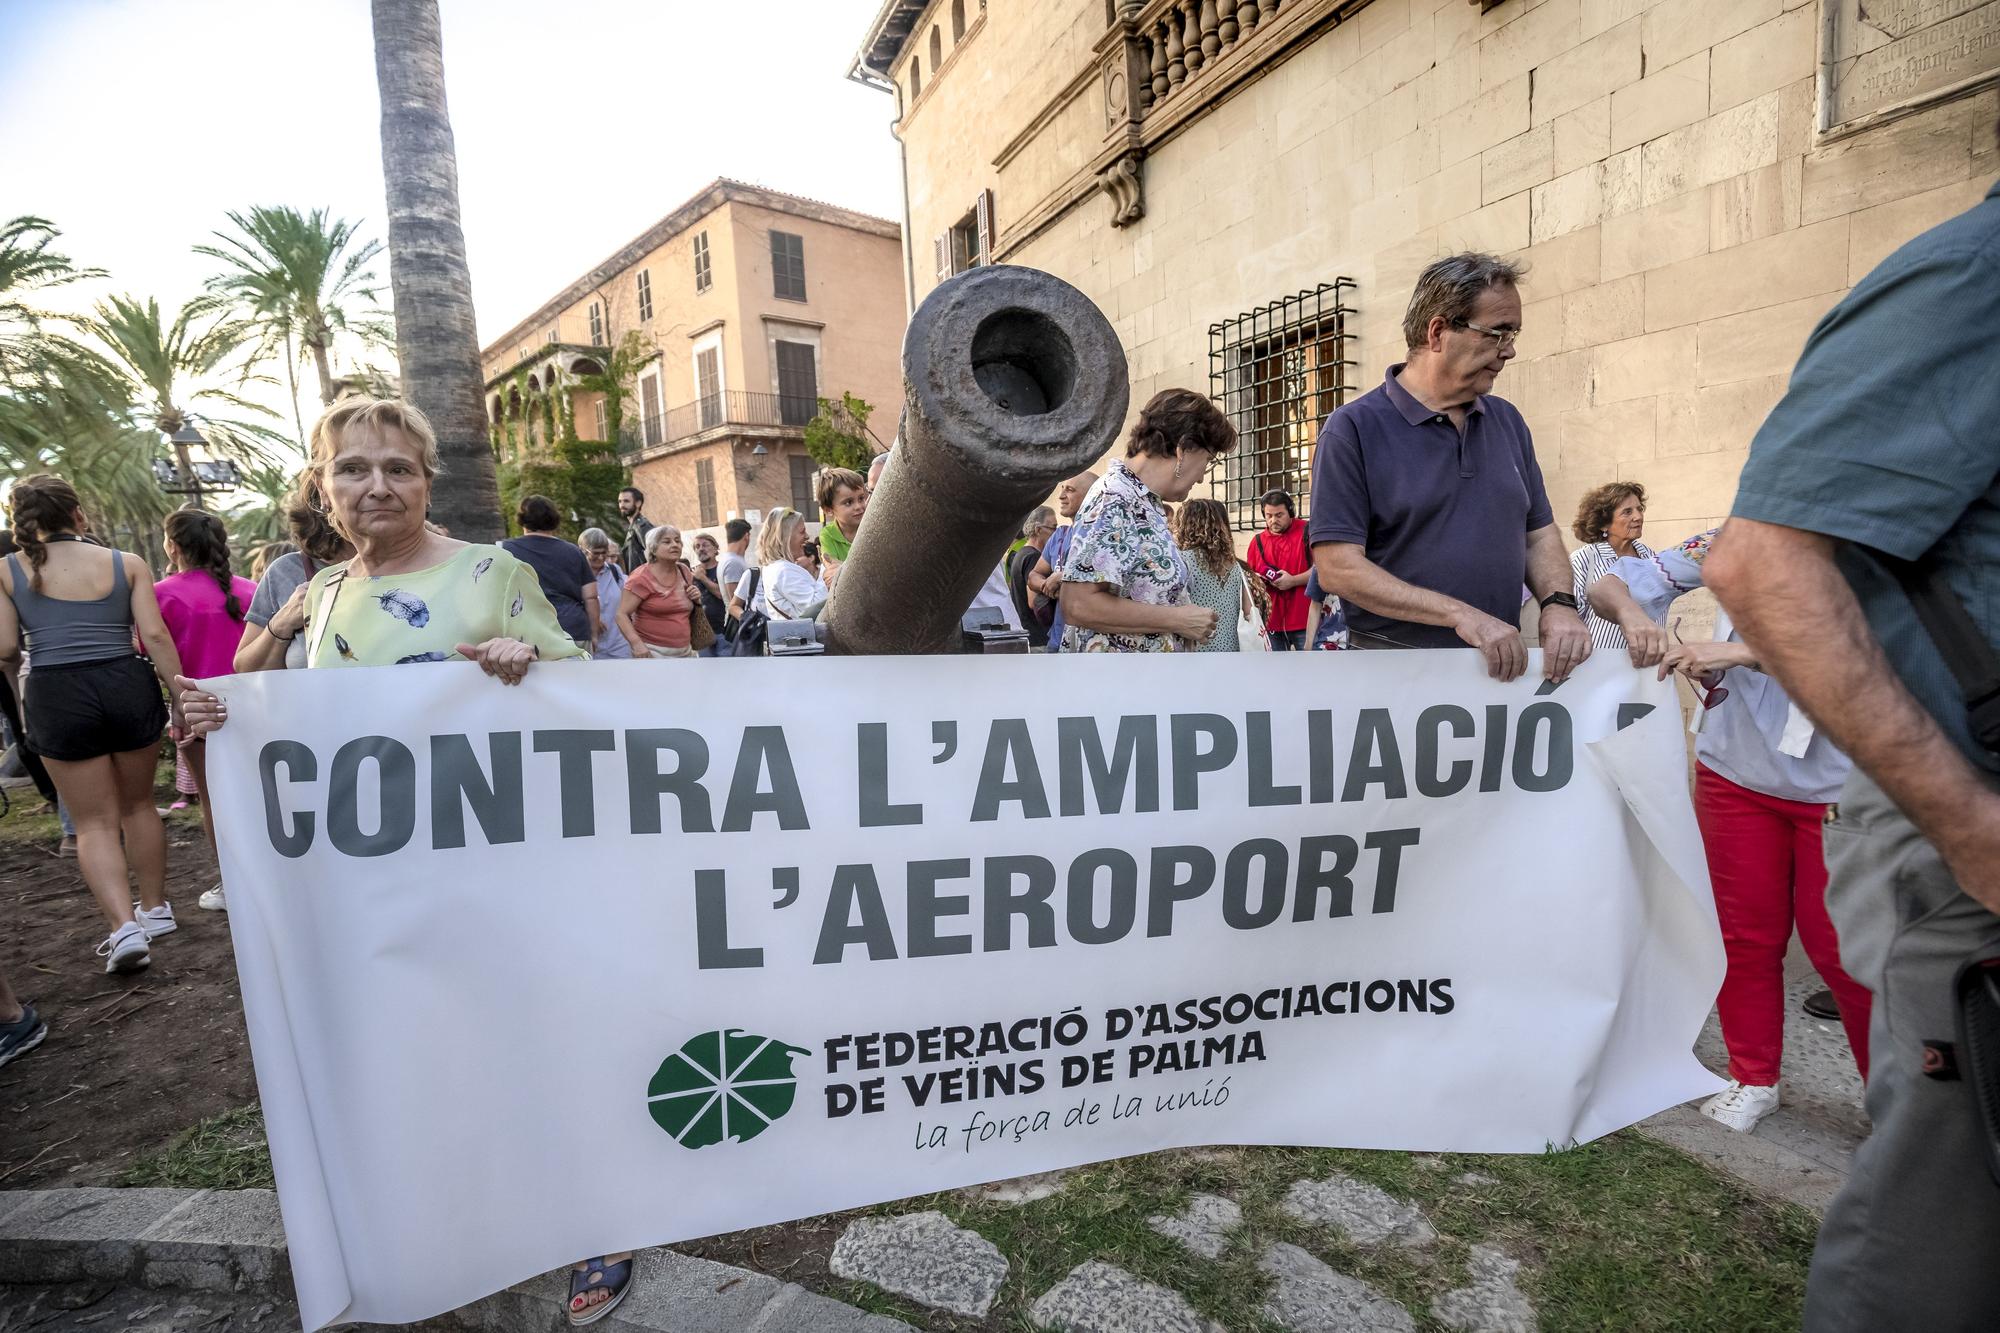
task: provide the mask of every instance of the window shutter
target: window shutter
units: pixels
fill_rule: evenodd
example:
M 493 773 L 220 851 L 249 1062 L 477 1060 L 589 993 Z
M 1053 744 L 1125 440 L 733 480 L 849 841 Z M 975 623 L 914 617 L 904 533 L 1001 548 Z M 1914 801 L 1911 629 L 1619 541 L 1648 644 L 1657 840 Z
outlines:
M 940 282 L 952 276 L 951 235 L 947 232 L 935 238 L 936 277 Z
M 975 207 L 980 264 L 989 264 L 993 263 L 993 242 L 994 220 L 993 214 L 994 196 L 992 190 L 983 190 L 979 195 Z

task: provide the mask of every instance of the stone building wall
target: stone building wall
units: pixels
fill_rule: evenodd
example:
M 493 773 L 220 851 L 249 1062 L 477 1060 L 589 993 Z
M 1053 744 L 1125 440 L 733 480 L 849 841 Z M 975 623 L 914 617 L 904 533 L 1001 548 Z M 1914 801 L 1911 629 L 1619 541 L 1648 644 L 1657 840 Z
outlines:
M 1374 0 L 1300 46 L 1151 151 L 1143 164 L 1145 218 L 1118 229 L 1104 194 L 1052 206 L 1045 191 L 1073 176 L 1104 139 L 1101 105 L 1090 105 L 1091 141 L 1078 149 L 1076 105 L 1098 96 L 1090 51 L 1107 30 L 1103 0 L 1040 0 L 1035 5 L 995 4 L 915 105 L 907 104 L 907 51 L 893 72 L 903 88 L 917 299 L 936 284 L 931 241 L 979 190 L 994 189 L 999 259 L 1051 270 L 1084 288 L 1109 315 L 1130 353 L 1135 404 L 1170 384 L 1208 389 L 1208 325 L 1343 274 L 1358 280 L 1360 387 L 1371 387 L 1401 354 L 1400 321 L 1414 276 L 1435 256 L 1473 247 L 1524 258 L 1531 266 L 1521 353 L 1495 389 L 1525 412 L 1564 527 L 1583 491 L 1614 477 L 1640 479 L 1651 492 L 1650 536 L 1675 539 L 1725 515 L 1754 429 L 1778 398 L 1810 327 L 1864 273 L 1906 239 L 1976 203 L 2000 172 L 2000 94 L 1990 86 L 1840 138 L 1815 135 L 1820 0 L 1506 0 L 1484 13 L 1464 0 Z

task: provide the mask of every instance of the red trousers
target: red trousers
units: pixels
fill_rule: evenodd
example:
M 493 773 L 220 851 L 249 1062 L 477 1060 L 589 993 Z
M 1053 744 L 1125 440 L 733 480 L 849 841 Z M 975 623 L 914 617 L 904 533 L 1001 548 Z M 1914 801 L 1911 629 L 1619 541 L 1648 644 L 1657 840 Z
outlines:
M 1812 964 L 1833 992 L 1862 1079 L 1867 1079 L 1871 994 L 1848 975 L 1840 963 L 1837 938 L 1825 904 L 1827 877 L 1821 839 L 1826 806 L 1776 798 L 1746 789 L 1697 763 L 1695 809 L 1704 840 L 1728 966 L 1717 1004 L 1732 1079 L 1764 1087 L 1779 1081 L 1785 1016 L 1784 961 L 1794 926 Z

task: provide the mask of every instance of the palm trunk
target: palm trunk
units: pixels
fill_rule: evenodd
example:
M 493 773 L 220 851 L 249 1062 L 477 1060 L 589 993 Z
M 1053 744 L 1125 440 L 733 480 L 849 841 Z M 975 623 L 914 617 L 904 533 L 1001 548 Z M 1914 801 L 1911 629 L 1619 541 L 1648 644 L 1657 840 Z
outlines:
M 300 449 L 309 452 L 309 444 L 303 425 L 299 396 L 299 386 L 297 374 L 298 359 L 293 344 L 291 328 L 287 324 L 285 334 L 286 358 L 288 384 Z
M 330 407 L 335 400 L 336 390 L 326 343 L 321 340 L 308 344 L 314 358 L 322 406 Z M 483 392 L 479 397 L 482 404 L 481 422 L 483 426 Z
M 495 461 L 487 438 L 481 367 L 459 209 L 455 153 L 446 104 L 440 22 L 436 0 L 372 0 L 388 215 L 388 243 L 402 395 L 430 417 L 448 477 L 433 493 L 432 514 L 458 538 L 489 542 L 503 535 Z

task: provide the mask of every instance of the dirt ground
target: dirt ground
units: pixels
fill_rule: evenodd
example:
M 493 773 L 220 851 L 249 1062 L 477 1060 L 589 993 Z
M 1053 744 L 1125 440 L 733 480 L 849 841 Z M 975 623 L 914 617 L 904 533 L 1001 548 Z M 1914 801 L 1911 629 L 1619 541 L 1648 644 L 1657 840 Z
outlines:
M 0 1190 L 111 1184 L 136 1157 L 160 1148 L 188 1125 L 256 1099 L 255 1087 L 226 917 L 196 908 L 198 895 L 217 881 L 198 823 L 178 814 L 169 820 L 169 896 L 179 919 L 179 930 L 154 941 L 150 968 L 129 976 L 108 976 L 93 951 L 108 931 L 73 861 L 53 855 L 59 832 L 53 819 L 29 813 L 40 803 L 31 787 L 9 791 L 13 810 L 0 825 L 0 965 L 20 997 L 35 1005 L 50 1026 L 42 1046 L 0 1068 Z

